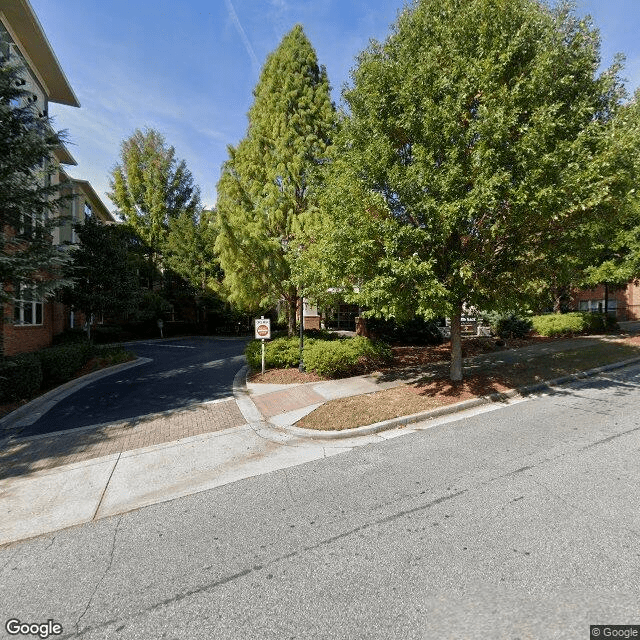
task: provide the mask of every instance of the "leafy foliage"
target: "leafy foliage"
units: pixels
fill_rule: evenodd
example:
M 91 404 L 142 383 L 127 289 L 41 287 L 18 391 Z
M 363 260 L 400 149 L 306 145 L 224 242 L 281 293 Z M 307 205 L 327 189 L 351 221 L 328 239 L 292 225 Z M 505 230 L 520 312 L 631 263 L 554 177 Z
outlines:
M 304 359 L 306 370 L 311 370 L 322 376 L 329 377 L 343 377 L 365 370 L 369 370 L 391 358 L 390 348 L 384 342 L 375 342 L 367 338 L 357 336 L 354 338 L 328 342 L 318 341 L 310 345 L 304 352 Z
M 75 372 L 79 370 L 85 362 L 87 362 L 94 352 L 91 344 L 87 341 L 83 343 L 69 344 L 52 347 L 37 352 L 42 368 L 42 386 L 45 388 L 61 384 L 71 379 Z
M 303 353 L 306 371 L 314 371 L 320 375 L 328 377 L 344 376 L 369 369 L 386 361 L 391 357 L 390 349 L 384 342 L 377 342 L 359 336 L 354 338 L 338 339 L 305 338 Z M 270 368 L 290 368 L 299 366 L 300 344 L 297 337 L 283 337 L 267 342 L 265 346 L 265 367 Z M 245 353 L 248 362 L 253 370 L 261 370 L 261 340 L 255 340 L 248 343 Z
M 214 248 L 217 233 L 215 226 L 215 211 L 203 210 L 198 216 L 186 211 L 170 220 L 167 240 L 165 244 L 166 262 L 169 267 L 187 281 L 201 294 L 208 293 L 218 290 L 222 274 Z
M 33 397 L 41 387 L 42 381 L 42 368 L 40 360 L 37 354 L 28 353 L 3 359 L 0 363 L 0 403 L 11 402 Z
M 537 316 L 533 316 L 532 320 L 534 331 L 540 335 L 547 336 L 553 336 L 570 335 L 584 333 L 600 333 L 612 328 L 615 326 L 615 320 L 609 318 L 605 318 L 604 314 L 598 314 L 586 312 L 574 312 L 563 314 L 553 314 Z
M 361 54 L 352 75 L 353 85 L 344 92 L 350 115 L 343 120 L 322 203 L 330 218 L 316 224 L 328 233 L 308 233 L 306 257 L 300 264 L 299 279 L 311 281 L 318 298 L 330 280 L 348 301 L 369 308 L 369 315 L 396 318 L 449 316 L 452 320 L 452 380 L 462 379 L 460 321 L 463 306 L 504 311 L 538 297 L 561 264 L 587 246 L 604 215 L 609 226 L 615 225 L 616 206 L 629 181 L 616 149 L 610 145 L 611 121 L 622 94 L 617 65 L 598 77 L 599 36 L 588 20 L 578 20 L 565 5 L 553 10 L 533 0 L 419 0 L 403 10 L 385 43 L 374 42 Z
M 604 283 L 613 288 L 624 286 L 629 280 L 640 278 L 640 196 L 637 187 L 640 182 L 640 90 L 637 90 L 632 101 L 622 107 L 615 120 L 614 138 L 620 150 L 619 155 L 625 159 L 630 177 L 629 191 L 623 201 L 619 202 L 620 215 L 611 238 L 611 233 L 594 234 L 593 250 L 596 254 L 590 265 L 586 269 L 581 285 L 593 287 Z M 602 224 L 608 224 L 608 219 Z
M 135 311 L 140 301 L 140 290 L 136 266 L 130 251 L 130 240 L 127 229 L 112 225 L 103 225 L 89 218 L 81 225 L 75 225 L 80 242 L 79 246 L 74 248 L 72 262 L 67 271 L 68 275 L 74 279 L 74 285 L 66 290 L 64 297 L 66 302 L 76 309 L 81 310 L 88 319 L 93 314 L 110 316 Z
M 70 342 L 31 353 L 9 357 L 0 362 L 0 403 L 30 399 L 46 389 L 68 382 L 91 358 L 97 358 L 101 366 L 108 366 L 131 360 L 134 356 L 120 347 L 95 347 L 86 338 L 82 341 Z
M 325 68 L 318 65 L 316 54 L 304 33 L 302 27 L 298 25 L 284 37 L 278 48 L 267 59 L 254 92 L 255 100 L 248 114 L 249 124 L 246 137 L 235 147 L 229 147 L 229 159 L 224 165 L 217 189 L 218 235 L 216 248 L 224 274 L 225 293 L 231 302 L 245 309 L 266 308 L 283 297 L 289 307 L 289 331 L 295 327 L 294 312 L 298 294 L 297 287 L 291 276 L 291 263 L 295 261 L 301 247 L 298 238 L 302 216 L 316 200 L 311 178 L 314 169 L 325 161 L 336 120 L 329 94 L 329 85 Z
M 193 177 L 184 160 L 176 160 L 174 146 L 167 147 L 164 137 L 157 130 L 149 129 L 142 131 L 137 129 L 130 138 L 121 143 L 121 163 L 114 168 L 110 185 L 112 190 L 109 195 L 127 224 L 133 228 L 154 254 L 156 260 L 161 253 L 167 238 L 170 220 L 184 214 L 195 216 L 200 206 L 199 188 L 194 185 Z
M 528 336 L 533 327 L 531 319 L 514 312 L 501 313 L 497 312 L 490 312 L 483 315 L 483 320 L 489 324 L 494 335 L 504 338 L 524 338 Z
M 66 283 L 54 277 L 66 263 L 66 255 L 51 244 L 51 233 L 61 220 L 52 216 L 64 201 L 56 185 L 51 185 L 49 179 L 56 169 L 52 153 L 63 143 L 64 132 L 54 132 L 49 117 L 40 117 L 22 85 L 20 69 L 0 55 L 0 281 L 8 283 L 20 282 L 27 285 L 36 285 L 43 296 Z M 0 295 L 0 302 L 4 303 L 13 296 L 3 285 Z
M 367 330 L 376 338 L 386 342 L 395 343 L 417 345 L 440 345 L 443 341 L 442 334 L 434 321 L 428 321 L 421 318 L 416 318 L 402 322 L 398 322 L 394 320 L 387 320 L 376 318 L 371 318 L 366 321 Z
M 292 368 L 299 366 L 300 354 L 300 347 L 299 338 L 295 337 L 282 337 L 266 342 L 265 347 L 265 366 L 269 368 Z M 245 353 L 248 362 L 252 369 L 257 370 L 261 369 L 261 340 L 253 340 L 247 346 Z M 305 340 L 305 346 L 308 346 L 309 341 Z

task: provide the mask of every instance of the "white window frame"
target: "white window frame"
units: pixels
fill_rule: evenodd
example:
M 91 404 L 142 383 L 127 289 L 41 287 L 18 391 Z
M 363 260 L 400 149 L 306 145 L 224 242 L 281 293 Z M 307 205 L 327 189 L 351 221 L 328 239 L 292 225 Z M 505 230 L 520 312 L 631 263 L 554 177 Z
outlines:
M 42 326 L 44 323 L 44 301 L 36 296 L 35 286 L 19 285 L 17 289 L 18 296 L 14 297 L 14 325 L 19 326 Z M 38 314 L 40 320 L 38 323 Z

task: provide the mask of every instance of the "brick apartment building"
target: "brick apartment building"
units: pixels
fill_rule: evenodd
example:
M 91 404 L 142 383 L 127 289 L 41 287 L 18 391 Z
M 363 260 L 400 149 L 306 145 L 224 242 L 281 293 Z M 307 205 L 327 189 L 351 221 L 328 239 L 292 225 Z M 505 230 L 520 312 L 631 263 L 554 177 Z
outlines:
M 37 113 L 47 116 L 50 102 L 76 107 L 81 107 L 64 73 L 28 0 L 0 0 L 0 56 L 17 60 L 23 68 L 24 89 L 29 92 L 29 99 Z M 18 291 L 12 303 L 4 307 L 4 322 L 0 322 L 0 326 L 4 339 L 4 356 L 36 350 L 51 344 L 53 336 L 74 324 L 73 313 L 57 301 L 38 299 L 26 292 Z M 70 177 L 63 166 L 78 165 L 67 149 L 63 145 L 55 151 L 53 161 L 57 168 L 51 179 L 53 184 L 59 185 L 60 193 L 72 196 L 58 214 L 70 219 L 56 229 L 52 241 L 63 250 L 69 251 L 77 241 L 71 225 L 90 216 L 105 223 L 113 223 L 114 219 L 88 182 Z
M 609 314 L 614 315 L 620 321 L 640 320 L 640 282 L 628 282 L 623 288 L 617 290 L 609 288 L 608 295 L 608 308 Z M 596 288 L 574 291 L 572 298 L 572 305 L 574 309 L 582 311 L 604 312 L 605 290 L 602 285 Z

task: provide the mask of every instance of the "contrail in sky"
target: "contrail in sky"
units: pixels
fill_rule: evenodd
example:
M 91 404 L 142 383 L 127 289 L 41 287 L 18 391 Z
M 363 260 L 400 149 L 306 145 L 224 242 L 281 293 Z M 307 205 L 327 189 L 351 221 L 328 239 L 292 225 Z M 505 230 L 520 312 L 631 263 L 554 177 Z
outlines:
M 243 42 L 252 63 L 253 68 L 257 73 L 259 70 L 259 62 L 246 34 L 240 22 L 231 0 L 225 0 L 227 7 L 229 13 Z

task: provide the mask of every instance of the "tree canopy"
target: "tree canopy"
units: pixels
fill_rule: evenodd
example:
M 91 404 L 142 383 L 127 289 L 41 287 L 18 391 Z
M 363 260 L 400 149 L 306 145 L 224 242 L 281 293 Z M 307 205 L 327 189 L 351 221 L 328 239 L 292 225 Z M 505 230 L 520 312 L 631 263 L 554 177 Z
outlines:
M 602 284 L 615 288 L 625 285 L 629 280 L 640 278 L 640 193 L 637 188 L 640 183 L 640 90 L 638 90 L 631 101 L 621 108 L 614 121 L 614 131 L 613 136 L 620 149 L 619 155 L 625 159 L 630 180 L 630 188 L 625 199 L 619 203 L 620 215 L 617 223 L 609 232 L 594 236 L 593 248 L 595 257 L 584 271 L 584 278 L 581 284 L 592 286 Z
M 169 267 L 187 281 L 202 295 L 219 291 L 221 272 L 214 248 L 216 238 L 215 217 L 217 212 L 209 210 L 203 210 L 198 216 L 185 212 L 170 221 L 166 245 L 166 262 Z
M 88 217 L 83 223 L 75 226 L 80 242 L 72 251 L 72 262 L 68 268 L 68 274 L 74 281 L 73 287 L 66 288 L 64 298 L 66 303 L 83 312 L 89 321 L 93 315 L 116 316 L 120 314 L 134 312 L 137 308 L 141 294 L 134 255 L 130 248 L 131 241 L 128 235 L 130 231 L 125 227 L 101 224 Z
M 217 214 L 218 234 L 216 248 L 224 274 L 224 286 L 228 300 L 247 309 L 265 308 L 284 298 L 289 308 L 289 329 L 293 332 L 298 289 L 291 277 L 291 266 L 300 250 L 298 239 L 302 214 L 310 208 L 315 198 L 311 183 L 312 172 L 326 159 L 335 124 L 335 111 L 330 99 L 329 84 L 325 68 L 319 65 L 316 54 L 299 24 L 284 37 L 278 48 L 267 58 L 254 93 L 254 102 L 248 114 L 249 123 L 246 137 L 235 147 L 229 147 L 229 159 L 224 165 L 218 186 Z
M 130 138 L 122 142 L 120 162 L 113 170 L 110 184 L 112 191 L 108 194 L 126 223 L 133 228 L 156 255 L 161 256 L 168 232 L 170 220 L 184 214 L 195 216 L 200 209 L 200 193 L 184 160 L 176 160 L 174 146 L 168 146 L 162 134 L 153 129 L 137 129 Z
M 462 379 L 460 321 L 463 308 L 494 310 L 514 308 L 540 294 L 564 257 L 581 251 L 590 241 L 594 226 L 606 216 L 608 226 L 615 224 L 615 206 L 629 183 L 610 142 L 612 117 L 617 111 L 622 94 L 617 65 L 599 76 L 599 35 L 587 19 L 578 19 L 566 4 L 554 9 L 533 0 L 419 0 L 403 9 L 384 44 L 375 41 L 360 55 L 344 96 L 347 108 L 327 179 L 323 206 L 329 218 L 307 234 L 306 258 L 299 263 L 301 279 L 313 281 L 318 296 L 332 281 L 348 299 L 383 317 L 449 316 L 452 323 L 452 380 Z
M 0 302 L 4 303 L 14 295 L 5 285 L 37 286 L 40 294 L 48 294 L 65 283 L 54 277 L 66 263 L 66 255 L 53 247 L 51 235 L 53 229 L 62 220 L 54 215 L 64 201 L 56 185 L 51 183 L 51 177 L 56 169 L 53 153 L 64 142 L 64 132 L 55 132 L 48 117 L 39 115 L 24 88 L 21 69 L 0 55 L 0 280 L 3 284 L 0 296 Z

